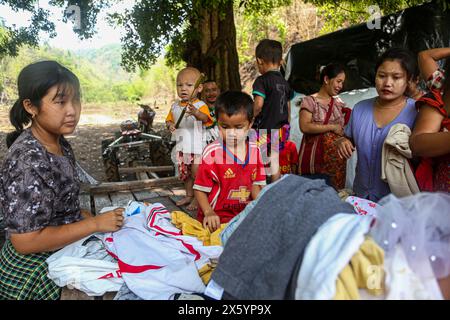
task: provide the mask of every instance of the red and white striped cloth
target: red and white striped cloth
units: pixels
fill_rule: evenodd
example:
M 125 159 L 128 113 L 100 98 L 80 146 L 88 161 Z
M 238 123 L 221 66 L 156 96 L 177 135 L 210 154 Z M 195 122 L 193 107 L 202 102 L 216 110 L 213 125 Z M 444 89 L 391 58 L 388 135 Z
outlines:
M 159 202 L 147 207 L 145 211 L 125 218 L 124 226 L 117 232 L 105 234 L 103 241 L 108 252 L 118 260 L 119 269 L 126 284 L 130 290 L 143 299 L 155 299 L 164 300 L 171 299 L 175 293 L 204 293 L 205 287 L 197 271 L 213 259 L 217 259 L 224 249 L 219 246 L 204 246 L 202 242 L 195 237 L 182 235 L 181 231 L 172 224 L 170 212 Z

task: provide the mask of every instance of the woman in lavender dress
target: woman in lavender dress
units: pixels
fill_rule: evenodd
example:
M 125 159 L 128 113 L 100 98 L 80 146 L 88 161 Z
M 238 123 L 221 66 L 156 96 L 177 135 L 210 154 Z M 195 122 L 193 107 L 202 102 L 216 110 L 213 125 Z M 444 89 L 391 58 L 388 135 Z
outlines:
M 381 164 L 382 146 L 391 127 L 396 124 L 401 123 L 413 128 L 416 116 L 415 101 L 407 97 L 407 90 L 409 85 L 413 80 L 413 76 L 417 67 L 416 59 L 407 49 L 393 48 L 385 52 L 379 59 L 376 65 L 376 72 L 375 85 L 378 95 L 374 98 L 361 101 L 355 105 L 351 115 L 350 121 L 345 130 L 345 136 L 338 141 L 338 151 L 340 156 L 347 159 L 351 157 L 352 153 L 356 150 L 358 158 L 354 183 L 354 191 L 358 197 L 365 198 L 376 202 L 391 192 L 388 184 L 381 179 Z

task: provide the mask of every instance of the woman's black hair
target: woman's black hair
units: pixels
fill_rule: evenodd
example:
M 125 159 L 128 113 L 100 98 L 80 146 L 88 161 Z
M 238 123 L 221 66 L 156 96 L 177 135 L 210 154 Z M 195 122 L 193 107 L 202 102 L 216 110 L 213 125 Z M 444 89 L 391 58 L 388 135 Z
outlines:
M 80 99 L 80 84 L 78 78 L 69 70 L 55 61 L 40 61 L 29 65 L 23 68 L 19 74 L 17 83 L 18 87 L 18 99 L 11 108 L 9 115 L 11 123 L 16 130 L 7 134 L 6 141 L 8 149 L 16 139 L 22 132 L 25 126 L 31 122 L 32 117 L 25 109 L 23 105 L 24 100 L 29 99 L 32 105 L 39 109 L 41 106 L 41 100 L 47 94 L 49 89 L 56 85 L 58 90 L 53 100 L 58 96 L 65 95 L 68 90 L 73 90 L 75 98 L 78 100 Z
M 407 80 L 415 79 L 415 78 L 419 73 L 417 60 L 413 53 L 407 49 L 403 48 L 394 47 L 389 49 L 382 54 L 378 59 L 375 68 L 375 74 L 379 67 L 386 61 L 392 61 L 396 60 L 399 61 L 402 67 L 405 71 L 407 75 Z
M 323 84 L 325 80 L 325 76 L 329 78 L 330 79 L 332 79 L 336 77 L 341 73 L 345 72 L 345 68 L 342 64 L 336 63 L 331 63 L 327 65 L 320 71 L 320 82 L 321 86 Z
M 254 116 L 253 111 L 253 99 L 247 94 L 243 92 L 239 91 L 227 91 L 221 94 L 220 94 L 216 101 L 215 106 L 215 113 L 218 120 L 220 113 L 226 113 L 229 117 L 233 115 L 237 114 L 241 112 L 245 113 L 249 122 L 251 122 Z

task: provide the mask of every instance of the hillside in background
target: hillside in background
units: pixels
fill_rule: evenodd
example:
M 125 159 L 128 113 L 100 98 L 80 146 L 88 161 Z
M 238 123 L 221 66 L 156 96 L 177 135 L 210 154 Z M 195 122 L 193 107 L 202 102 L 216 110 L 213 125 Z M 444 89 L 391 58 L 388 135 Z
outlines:
M 121 61 L 121 54 L 122 52 L 120 44 L 112 44 L 103 47 L 99 49 L 95 49 L 79 50 L 73 53 L 80 57 L 87 60 L 91 63 L 97 66 L 97 72 L 110 76 L 112 80 L 120 82 L 129 80 L 130 76 L 131 75 L 124 71 L 120 65 Z
M 17 77 L 21 69 L 30 63 L 41 60 L 55 60 L 73 71 L 79 78 L 81 84 L 83 102 L 90 103 L 147 100 L 151 101 L 163 99 L 170 100 L 173 96 L 175 88 L 175 70 L 166 66 L 162 58 L 151 69 L 132 74 L 126 72 L 120 67 L 121 57 L 121 46 L 117 45 L 110 45 L 97 49 L 78 51 L 71 51 L 54 48 L 44 45 L 39 48 L 22 48 L 17 58 L 6 57 L 0 61 L 0 104 L 7 104 L 16 99 L 16 85 Z

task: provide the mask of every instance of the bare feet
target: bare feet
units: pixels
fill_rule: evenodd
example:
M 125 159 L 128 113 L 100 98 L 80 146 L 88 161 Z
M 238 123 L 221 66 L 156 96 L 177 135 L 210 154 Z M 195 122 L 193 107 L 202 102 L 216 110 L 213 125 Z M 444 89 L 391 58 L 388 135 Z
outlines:
M 190 204 L 188 204 L 190 205 L 185 208 L 190 211 L 194 211 L 198 209 L 198 204 L 196 199 L 194 198 Z
M 187 196 L 185 197 L 181 200 L 176 202 L 175 204 L 178 206 L 182 206 L 187 205 L 191 203 L 192 203 L 192 202 L 194 198 L 194 196 Z

